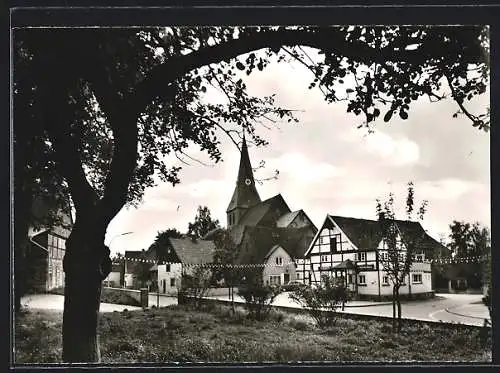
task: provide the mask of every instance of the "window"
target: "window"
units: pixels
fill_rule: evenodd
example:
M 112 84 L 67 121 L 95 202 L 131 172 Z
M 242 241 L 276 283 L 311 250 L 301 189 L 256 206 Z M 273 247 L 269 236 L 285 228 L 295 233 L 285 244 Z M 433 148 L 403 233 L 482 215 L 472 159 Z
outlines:
M 319 244 L 323 244 L 323 237 L 319 237 Z
M 270 275 L 269 278 L 269 283 L 271 286 L 274 285 L 280 285 L 281 283 L 281 276 L 279 275 Z
M 423 262 L 424 258 L 424 255 L 422 254 L 417 254 L 413 256 L 414 261 L 417 262 Z
M 387 286 L 389 285 L 389 280 L 388 276 L 383 276 L 382 279 L 382 285 Z
M 357 255 L 357 261 L 365 261 L 366 259 L 366 252 L 358 252 Z
M 330 240 L 330 248 L 331 252 L 336 252 L 337 250 L 337 237 L 331 237 Z
M 301 272 L 297 272 L 297 279 L 300 279 L 301 278 L 300 273 Z
M 381 252 L 380 255 L 380 259 L 383 261 L 387 262 L 389 259 L 388 252 Z
M 173 278 L 170 278 L 170 286 L 173 287 L 175 286 L 175 280 L 177 279 Z
M 278 266 L 282 266 L 283 264 L 283 258 L 281 257 L 276 257 L 276 265 Z
M 422 283 L 422 274 L 413 274 L 412 277 L 412 283 Z
M 358 278 L 358 284 L 362 285 L 366 285 L 366 276 L 364 275 L 359 275 Z
M 405 255 L 401 253 L 399 255 L 398 253 L 398 258 L 400 262 L 404 262 L 405 260 Z
M 348 276 L 348 284 L 352 284 L 354 282 L 353 280 L 353 276 L 354 275 L 350 274 Z
M 170 264 L 166 264 L 166 272 L 170 272 L 171 269 Z
M 327 262 L 328 260 L 328 255 L 321 255 L 321 262 Z

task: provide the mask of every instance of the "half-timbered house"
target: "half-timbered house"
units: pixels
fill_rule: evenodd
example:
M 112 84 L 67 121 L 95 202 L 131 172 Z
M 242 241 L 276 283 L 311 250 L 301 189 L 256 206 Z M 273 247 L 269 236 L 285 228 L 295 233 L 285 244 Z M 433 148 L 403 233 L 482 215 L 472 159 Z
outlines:
M 392 296 L 392 282 L 386 270 L 389 262 L 387 248 L 384 243 L 378 221 L 337 216 L 327 215 L 321 228 L 316 234 L 307 251 L 303 260 L 298 261 L 297 271 L 305 284 L 317 285 L 326 277 L 334 277 L 342 279 L 349 290 L 359 299 L 365 298 L 380 299 Z M 433 292 L 430 259 L 434 257 L 436 253 L 446 248 L 427 234 L 418 222 L 395 220 L 400 233 L 406 237 L 418 237 L 418 243 L 416 251 L 412 253 L 414 260 L 409 273 L 400 291 L 403 296 L 431 296 Z M 402 260 L 407 253 L 403 239 L 398 246 Z

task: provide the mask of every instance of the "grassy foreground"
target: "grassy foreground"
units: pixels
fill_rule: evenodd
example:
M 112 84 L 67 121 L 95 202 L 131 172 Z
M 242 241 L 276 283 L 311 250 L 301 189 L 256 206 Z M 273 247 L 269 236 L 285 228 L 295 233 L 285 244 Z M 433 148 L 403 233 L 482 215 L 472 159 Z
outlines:
M 491 361 L 491 352 L 485 352 L 480 341 L 480 329 L 465 329 L 450 325 L 407 324 L 400 335 L 392 335 L 390 322 L 384 321 L 339 319 L 335 326 L 327 330 L 319 330 L 304 316 L 294 316 L 281 313 L 272 314 L 269 321 L 255 322 L 247 319 L 241 310 L 233 316 L 226 307 L 218 307 L 209 311 L 196 311 L 180 306 L 171 306 L 166 308 L 108 313 L 102 314 L 100 324 L 101 355 L 103 363 L 146 362 L 249 362 L 346 361 L 449 361 L 454 362 Z M 28 311 L 16 318 L 15 333 L 16 363 L 60 362 L 62 339 L 61 335 L 62 313 L 51 311 Z

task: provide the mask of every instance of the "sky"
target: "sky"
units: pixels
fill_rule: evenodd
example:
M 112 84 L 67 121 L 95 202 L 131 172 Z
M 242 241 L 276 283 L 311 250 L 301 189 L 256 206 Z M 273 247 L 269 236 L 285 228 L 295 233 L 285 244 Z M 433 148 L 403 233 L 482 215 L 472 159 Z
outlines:
M 317 227 L 321 226 L 327 214 L 369 219 L 375 219 L 376 198 L 385 200 L 390 192 L 395 193 L 397 218 L 405 218 L 404 209 L 407 183 L 413 180 L 417 205 L 424 200 L 429 201 L 422 225 L 436 240 L 449 235 L 449 225 L 454 220 L 480 223 L 490 228 L 490 134 L 472 127 L 471 121 L 462 116 L 451 117 L 458 108 L 453 101 L 430 103 L 426 97 L 411 105 L 407 121 L 394 116 L 389 124 L 380 119 L 375 122 L 374 133 L 368 134 L 365 129 L 356 129 L 363 119 L 346 112 L 346 102 L 327 104 L 318 88 L 307 89 L 313 77 L 303 66 L 294 63 L 282 64 L 273 63 L 262 71 L 256 71 L 244 79 L 250 93 L 254 95 L 269 95 L 274 93 L 278 104 L 297 110 L 298 123 L 282 123 L 276 128 L 260 128 L 259 133 L 271 143 L 266 147 L 249 146 L 250 159 L 254 168 L 265 160 L 265 168 L 256 171 L 255 178 L 262 179 L 273 175 L 275 169 L 279 169 L 279 178 L 256 185 L 262 200 L 281 193 L 292 211 L 303 209 Z M 174 228 L 186 233 L 189 222 L 193 222 L 198 205 L 207 206 L 222 225 L 226 226 L 226 210 L 234 189 L 239 165 L 239 151 L 228 138 L 221 137 L 222 162 L 206 166 L 195 162 L 183 167 L 180 175 L 182 182 L 174 187 L 164 182 L 146 191 L 142 204 L 137 208 L 123 208 L 109 225 L 105 241 L 110 247 L 112 253 L 146 249 L 152 244 L 158 231 Z M 489 95 L 485 94 L 468 107 L 472 113 L 482 113 L 488 105 Z M 207 160 L 207 156 L 195 149 L 189 149 L 188 154 L 201 160 Z

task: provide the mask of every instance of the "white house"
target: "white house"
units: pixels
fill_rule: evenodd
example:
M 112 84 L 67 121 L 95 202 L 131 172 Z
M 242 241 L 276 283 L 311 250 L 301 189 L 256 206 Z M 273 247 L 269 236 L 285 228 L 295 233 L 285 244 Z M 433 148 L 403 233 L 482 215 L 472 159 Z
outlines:
M 344 279 L 346 285 L 359 300 L 364 298 L 379 299 L 392 297 L 392 283 L 384 268 L 388 261 L 388 253 L 384 243 L 378 221 L 337 216 L 327 215 L 321 228 L 316 234 L 303 259 L 297 262 L 297 272 L 302 274 L 298 276 L 305 284 L 319 284 L 325 276 L 331 276 Z M 442 249 L 442 245 L 427 234 L 418 222 L 395 220 L 400 233 L 406 237 L 418 235 L 419 239 L 418 252 L 413 253 L 414 261 L 406 280 L 399 293 L 404 296 L 432 296 L 433 292 L 430 262 L 425 259 L 433 257 L 433 251 Z M 406 249 L 404 245 L 400 244 L 401 256 L 405 255 Z
M 177 295 L 178 290 L 182 284 L 182 275 L 190 274 L 195 265 L 212 264 L 215 250 L 215 246 L 212 241 L 204 240 L 193 240 L 190 238 L 168 238 L 168 244 L 164 247 L 158 248 L 159 252 L 153 250 L 147 253 L 150 261 L 152 257 L 158 262 L 150 268 L 151 278 L 156 279 L 156 283 L 161 294 Z

